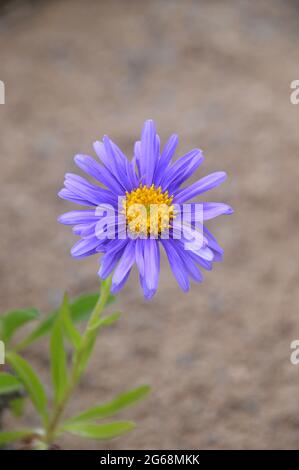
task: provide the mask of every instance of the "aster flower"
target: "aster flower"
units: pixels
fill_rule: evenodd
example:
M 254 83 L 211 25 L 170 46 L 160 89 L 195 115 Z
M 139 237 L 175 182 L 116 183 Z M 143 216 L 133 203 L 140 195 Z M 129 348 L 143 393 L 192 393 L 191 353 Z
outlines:
M 78 258 L 101 253 L 99 275 L 103 280 L 113 273 L 111 291 L 116 294 L 125 284 L 134 265 L 138 268 L 142 288 L 146 298 L 151 298 L 157 290 L 160 270 L 160 249 L 164 248 L 172 271 L 182 291 L 189 291 L 190 279 L 200 283 L 203 279 L 200 267 L 210 271 L 214 262 L 222 260 L 223 250 L 204 224 L 206 220 L 225 214 L 232 214 L 232 208 L 226 204 L 217 202 L 193 203 L 193 199 L 219 185 L 226 179 L 226 173 L 221 171 L 205 176 L 189 186 L 182 187 L 183 183 L 194 173 L 203 161 L 202 151 L 198 149 L 192 150 L 174 162 L 172 161 L 178 142 L 178 135 L 172 135 L 160 152 L 160 140 L 152 120 L 147 120 L 144 125 L 140 141 L 135 142 L 133 159 L 129 161 L 120 148 L 106 136 L 100 141 L 94 142 L 94 150 L 101 163 L 88 155 L 75 155 L 75 164 L 99 184 L 94 184 L 79 175 L 69 173 L 65 175 L 64 187 L 59 193 L 59 197 L 90 208 L 86 210 L 71 211 L 59 217 L 59 223 L 74 225 L 73 232 L 81 238 L 73 247 L 71 251 L 72 256 Z M 183 206 L 189 222 L 178 216 Z M 201 214 L 202 223 L 199 227 L 196 223 L 196 212 Z M 178 219 L 182 220 L 178 236 Z M 107 208 L 112 208 L 112 213 L 107 214 Z M 107 233 L 113 229 L 113 238 Z M 187 244 L 194 239 L 196 243 Z M 102 228 L 105 221 L 106 231 Z

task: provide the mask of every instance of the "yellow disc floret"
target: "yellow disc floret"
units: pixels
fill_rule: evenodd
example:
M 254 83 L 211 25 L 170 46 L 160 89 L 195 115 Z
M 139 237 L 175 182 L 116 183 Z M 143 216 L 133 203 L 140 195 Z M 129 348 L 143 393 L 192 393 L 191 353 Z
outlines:
M 174 218 L 174 209 L 172 204 L 173 196 L 169 196 L 168 191 L 162 192 L 161 187 L 141 185 L 138 188 L 130 192 L 126 192 L 126 196 L 123 202 L 124 213 L 126 217 L 126 221 L 128 228 L 133 234 L 145 236 L 158 236 L 164 231 L 168 229 L 170 225 L 170 221 Z

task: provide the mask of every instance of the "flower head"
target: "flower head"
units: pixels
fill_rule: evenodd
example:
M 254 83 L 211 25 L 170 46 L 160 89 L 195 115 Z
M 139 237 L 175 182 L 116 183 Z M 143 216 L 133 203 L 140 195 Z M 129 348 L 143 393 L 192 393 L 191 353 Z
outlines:
M 71 211 L 59 217 L 59 223 L 74 225 L 73 232 L 81 237 L 71 250 L 71 255 L 78 258 L 99 253 L 103 254 L 100 261 L 99 275 L 103 280 L 113 272 L 111 292 L 116 293 L 123 287 L 134 265 L 138 268 L 141 284 L 146 298 L 151 298 L 157 290 L 160 266 L 160 247 L 165 250 L 172 271 L 179 285 L 184 291 L 188 291 L 190 278 L 197 282 L 201 282 L 203 278 L 199 268 L 210 270 L 214 261 L 222 260 L 223 251 L 213 236 L 205 226 L 204 222 L 219 215 L 233 213 L 231 207 L 224 203 L 210 202 L 193 203 L 189 201 L 222 183 L 226 178 L 225 172 L 216 172 L 202 178 L 189 186 L 181 187 L 202 163 L 203 157 L 201 150 L 194 149 L 174 162 L 172 161 L 178 142 L 178 136 L 172 135 L 160 152 L 160 140 L 152 120 L 147 120 L 144 125 L 140 141 L 135 142 L 133 158 L 130 162 L 118 147 L 106 135 L 101 142 L 94 142 L 94 149 L 101 163 L 87 155 L 75 155 L 75 162 L 80 169 L 95 180 L 95 184 L 78 175 L 68 173 L 65 177 L 65 186 L 59 193 L 59 197 L 90 208 L 86 210 Z

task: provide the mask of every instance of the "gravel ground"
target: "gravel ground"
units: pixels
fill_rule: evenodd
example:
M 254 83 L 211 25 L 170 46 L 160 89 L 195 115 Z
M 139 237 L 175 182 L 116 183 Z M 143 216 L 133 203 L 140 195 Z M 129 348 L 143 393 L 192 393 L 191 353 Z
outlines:
M 1 186 L 0 291 L 2 310 L 33 305 L 46 312 L 57 305 L 64 288 L 74 295 L 97 288 L 97 258 L 73 261 L 68 252 L 75 239 L 67 228 L 56 224 L 57 215 L 73 207 L 55 197 L 66 171 L 75 169 L 71 158 L 76 152 L 89 153 L 94 140 L 108 133 L 129 155 L 145 118 L 155 118 L 163 141 L 174 131 L 181 136 L 179 155 L 195 146 L 203 149 L 206 159 L 197 176 L 218 170 L 227 170 L 230 179 L 212 194 L 211 199 L 228 201 L 235 209 L 235 215 L 209 224 L 225 249 L 225 261 L 207 274 L 204 285 L 194 285 L 187 296 L 179 291 L 164 260 L 159 291 L 151 303 L 143 300 L 134 274 L 118 300 L 118 306 L 124 313 L 119 324 L 105 332 L 98 342 L 90 368 L 69 408 L 79 410 L 100 402 L 123 390 L 145 382 L 152 385 L 151 397 L 121 415 L 139 423 L 136 431 L 108 443 L 88 442 L 67 436 L 62 443 L 64 449 L 196 449 L 299 448 L 299 368 L 290 364 L 290 342 L 299 337 L 298 242 L 299 210 L 296 202 L 299 198 L 298 131 L 299 106 L 290 105 L 290 82 L 298 77 L 298 3 L 294 1 L 128 1 L 58 1 L 9 4 L 0 18 L 1 79 L 6 83 L 6 104 L 0 107 Z M 39 343 L 26 354 L 41 371 L 47 384 L 48 357 L 47 346 Z M 26 420 L 33 421 L 32 413 L 28 412 Z

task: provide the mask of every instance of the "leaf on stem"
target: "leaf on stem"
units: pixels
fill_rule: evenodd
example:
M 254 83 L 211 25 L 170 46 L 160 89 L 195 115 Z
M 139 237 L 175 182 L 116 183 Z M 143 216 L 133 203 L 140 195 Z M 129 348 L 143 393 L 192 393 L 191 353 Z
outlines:
M 80 346 L 81 342 L 81 336 L 77 329 L 75 327 L 73 323 L 73 320 L 70 313 L 70 309 L 69 302 L 67 294 L 65 294 L 64 297 L 61 309 L 62 309 L 62 315 L 64 331 L 67 337 L 71 343 L 75 350 L 78 350 Z
M 62 429 L 71 433 L 82 437 L 100 440 L 110 439 L 121 435 L 135 428 L 135 424 L 128 421 L 120 421 L 118 422 L 102 424 L 98 424 L 87 422 L 72 423 L 65 425 Z
M 88 329 L 91 331 L 105 326 L 109 326 L 118 321 L 121 315 L 121 313 L 119 312 L 115 312 L 102 318 L 101 317 L 96 319 L 96 321 L 91 324 Z
M 2 446 L 8 444 L 12 442 L 17 442 L 15 441 L 21 440 L 30 436 L 33 434 L 32 430 L 28 429 L 20 429 L 22 430 L 6 431 L 0 431 L 0 446 Z
M 13 310 L 8 312 L 4 314 L 1 318 L 1 339 L 7 344 L 9 343 L 15 331 L 23 326 L 27 323 L 38 318 L 39 313 L 36 309 L 30 308 L 31 309 Z
M 63 322 L 65 310 L 68 306 L 67 301 L 67 297 L 65 296 L 62 303 L 59 314 L 52 329 L 51 337 L 50 342 L 50 348 L 51 370 L 54 393 L 54 401 L 56 405 L 60 403 L 66 389 L 68 382 L 67 360 L 66 353 L 64 346 L 63 326 L 64 326 Z
M 8 373 L 2 372 L 0 372 L 0 395 L 3 394 L 8 394 L 22 390 L 23 390 L 23 386 L 21 382 L 14 376 Z
M 144 385 L 117 396 L 111 401 L 106 403 L 102 405 L 93 407 L 78 415 L 70 419 L 68 422 L 76 422 L 94 420 L 100 419 L 113 416 L 117 413 L 123 409 L 128 407 L 132 405 L 146 396 L 150 392 L 150 388 L 148 385 Z
M 23 384 L 31 400 L 37 411 L 42 418 L 44 423 L 46 423 L 48 419 L 47 404 L 47 399 L 45 391 L 43 386 L 38 376 L 29 363 L 23 358 L 14 352 L 10 351 L 6 355 L 7 360 L 16 373 L 19 378 Z
M 25 403 L 25 398 L 21 397 L 20 398 L 16 398 L 12 400 L 10 400 L 9 405 L 9 407 L 12 413 L 15 417 L 19 418 L 23 415 L 24 411 Z
M 94 308 L 99 298 L 100 290 L 98 292 L 89 294 L 85 294 L 80 296 L 72 302 L 70 306 L 71 312 L 72 317 L 74 322 L 79 322 L 87 319 Z M 107 300 L 106 307 L 115 301 L 115 297 L 110 293 Z
M 72 302 L 69 303 L 70 312 L 73 322 L 77 323 L 87 319 L 90 315 L 99 297 L 99 292 L 96 293 L 84 294 L 78 297 Z M 39 324 L 17 347 L 16 350 L 21 350 L 48 333 L 51 329 L 59 313 L 59 309 L 49 314 L 46 319 Z M 114 301 L 115 297 L 110 294 L 108 299 L 105 305 L 108 305 Z

